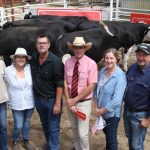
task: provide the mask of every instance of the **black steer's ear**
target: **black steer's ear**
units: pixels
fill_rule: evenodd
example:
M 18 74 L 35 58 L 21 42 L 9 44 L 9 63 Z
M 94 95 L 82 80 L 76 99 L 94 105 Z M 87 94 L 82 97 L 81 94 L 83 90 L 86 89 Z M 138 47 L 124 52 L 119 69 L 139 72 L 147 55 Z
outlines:
M 31 11 L 30 13 L 29 11 L 28 15 L 32 15 Z

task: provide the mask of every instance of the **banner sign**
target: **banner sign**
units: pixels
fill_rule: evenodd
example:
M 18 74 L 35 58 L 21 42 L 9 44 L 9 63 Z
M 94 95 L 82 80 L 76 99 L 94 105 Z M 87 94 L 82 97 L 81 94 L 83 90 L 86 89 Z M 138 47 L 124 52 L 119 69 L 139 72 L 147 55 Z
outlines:
M 102 18 L 101 11 L 97 10 L 87 9 L 70 9 L 54 8 L 38 8 L 37 11 L 37 15 L 49 15 L 64 16 L 84 16 L 88 18 L 90 20 L 100 21 Z
M 150 24 L 150 14 L 138 13 L 131 13 L 131 15 L 130 19 L 132 23 L 139 23 Z

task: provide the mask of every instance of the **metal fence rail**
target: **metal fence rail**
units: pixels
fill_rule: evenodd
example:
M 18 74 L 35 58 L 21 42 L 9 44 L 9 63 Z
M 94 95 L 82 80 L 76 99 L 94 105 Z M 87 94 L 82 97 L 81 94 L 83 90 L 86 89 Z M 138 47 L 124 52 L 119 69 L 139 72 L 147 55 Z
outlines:
M 66 3 L 63 3 L 66 1 L 62 2 L 64 1 L 60 2 L 60 1 L 57 2 L 56 0 L 55 2 L 47 3 L 38 4 L 34 4 L 32 5 L 28 4 L 21 6 L 14 7 L 8 8 L 0 7 L 0 25 L 2 25 L 7 21 L 11 21 L 21 19 L 25 18 L 24 17 L 24 15 L 28 13 L 29 9 L 34 9 L 38 7 L 48 7 L 52 5 L 53 6 L 57 6 L 66 7 Z
M 107 4 L 107 8 L 108 12 L 107 15 L 109 16 L 109 20 L 117 20 L 130 21 L 130 16 L 132 12 L 141 13 L 145 13 L 150 14 L 150 0 L 51 0 L 54 2 L 38 4 L 33 4 L 31 5 L 29 4 L 22 6 L 7 8 L 0 7 L 0 24 L 2 24 L 6 22 L 4 21 L 11 20 L 9 21 L 14 20 L 19 18 L 19 16 L 21 20 L 25 14 L 28 13 L 29 8 L 34 10 L 35 8 L 39 7 L 43 7 L 58 6 L 65 7 L 69 6 L 74 3 L 78 3 L 77 7 L 84 7 L 86 5 L 91 6 L 91 7 L 95 5 L 100 6 L 104 6 L 102 5 Z M 80 6 L 79 5 L 80 3 Z
M 94 5 L 99 6 L 97 5 L 101 6 L 100 5 L 104 6 L 102 5 L 106 6 L 104 5 L 109 5 L 110 1 L 111 0 L 66 0 L 68 4 L 68 6 L 74 5 L 77 6 L 82 6 L 80 5 L 87 6 L 96 6 Z
M 110 20 L 124 20 L 128 21 L 132 12 L 141 13 L 143 13 L 150 14 L 150 0 L 110 0 L 111 5 L 110 8 L 111 9 L 110 16 Z M 112 3 L 114 3 L 115 1 L 116 5 L 115 8 Z

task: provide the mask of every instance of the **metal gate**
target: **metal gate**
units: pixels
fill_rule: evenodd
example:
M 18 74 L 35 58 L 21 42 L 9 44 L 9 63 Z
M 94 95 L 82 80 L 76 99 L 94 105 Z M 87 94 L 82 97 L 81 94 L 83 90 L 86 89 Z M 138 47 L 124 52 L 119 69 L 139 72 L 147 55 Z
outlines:
M 66 0 L 68 4 L 68 6 L 72 5 L 79 6 L 92 6 L 90 7 L 97 5 L 95 6 L 101 5 L 105 5 L 103 6 L 108 5 L 109 5 L 110 0 Z
M 108 13 L 107 14 L 109 13 L 109 20 L 130 21 L 130 17 L 132 12 L 150 14 L 150 0 L 56 0 L 52 0 L 52 2 L 51 3 L 47 3 L 32 5 L 27 5 L 16 7 L 10 8 L 6 8 L 0 7 L 0 24 L 2 24 L 7 20 L 12 20 L 14 16 L 15 17 L 23 16 L 28 10 L 29 7 L 34 9 L 34 7 L 38 7 L 42 6 L 43 7 L 47 5 L 50 6 L 50 4 L 56 5 L 60 5 L 64 7 L 67 7 L 69 2 L 78 2 L 82 4 L 90 4 L 91 6 L 96 5 L 102 6 L 101 5 L 107 6 Z M 18 10 L 19 7 L 20 9 L 20 11 L 15 13 L 16 8 Z M 11 11 L 15 12 L 13 14 L 8 12 L 13 12 Z
M 110 0 L 110 20 L 126 20 L 128 21 L 130 17 L 131 13 L 135 12 L 137 13 L 141 13 L 150 14 L 150 0 Z M 114 3 L 116 4 L 114 7 Z
M 53 6 L 57 6 L 66 7 L 66 0 L 63 1 L 55 0 L 55 2 L 46 3 L 38 4 L 33 4 L 31 5 L 27 3 L 26 5 L 13 7 L 9 8 L 0 7 L 0 26 L 2 26 L 5 22 L 10 21 L 23 19 L 25 14 L 27 14 L 29 10 L 30 9 L 34 9 L 38 7 L 48 7 L 46 6 L 50 7 L 51 5 Z

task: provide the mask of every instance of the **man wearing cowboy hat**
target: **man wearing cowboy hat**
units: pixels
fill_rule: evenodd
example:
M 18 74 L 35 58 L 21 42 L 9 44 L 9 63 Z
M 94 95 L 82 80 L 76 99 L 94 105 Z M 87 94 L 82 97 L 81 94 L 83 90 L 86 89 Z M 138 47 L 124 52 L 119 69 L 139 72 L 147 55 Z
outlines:
M 65 63 L 65 95 L 67 100 L 67 104 L 69 115 L 70 121 L 72 125 L 72 128 L 74 136 L 74 149 L 77 150 L 89 150 L 89 136 L 88 138 L 89 130 L 89 125 L 91 109 L 91 100 L 94 88 L 97 81 L 98 71 L 96 63 L 90 58 L 85 55 L 85 52 L 91 48 L 92 47 L 92 43 L 90 42 L 86 43 L 83 37 L 75 37 L 73 44 L 67 42 L 68 47 L 73 51 L 74 55 L 74 56 L 70 57 Z M 83 120 L 79 118 L 75 115 L 77 111 L 79 111 L 85 114 L 86 114 L 86 120 Z M 74 81 L 75 67 L 77 63 L 77 80 L 75 79 Z M 74 85 L 77 86 L 77 90 L 75 87 L 76 90 L 73 89 Z
M 132 150 L 144 150 L 144 141 L 147 131 L 147 129 L 150 123 L 150 72 L 150 44 L 142 43 L 137 46 L 136 55 L 137 61 L 135 64 L 131 65 L 127 73 L 127 89 L 125 97 L 125 105 L 124 118 L 125 132 L 128 139 L 129 149 Z

